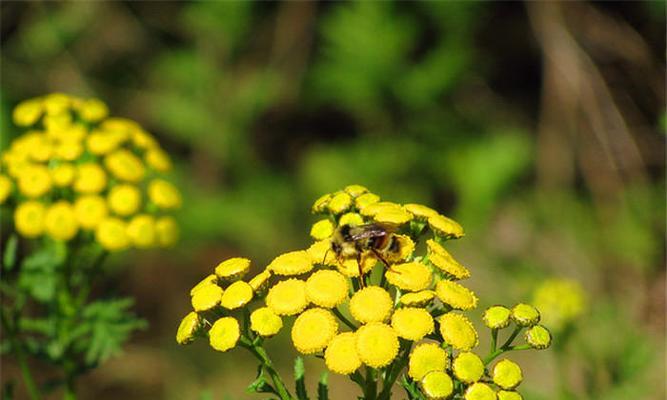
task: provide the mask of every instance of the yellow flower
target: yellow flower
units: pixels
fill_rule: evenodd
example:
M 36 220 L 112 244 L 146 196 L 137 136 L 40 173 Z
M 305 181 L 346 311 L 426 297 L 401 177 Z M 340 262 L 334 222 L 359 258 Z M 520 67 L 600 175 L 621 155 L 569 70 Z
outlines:
M 207 286 L 211 284 L 217 284 L 217 276 L 214 274 L 210 274 L 198 283 L 191 289 L 190 294 L 192 296 L 200 289 Z
M 140 128 L 138 124 L 134 121 L 128 119 L 115 117 L 111 117 L 101 122 L 100 127 L 103 130 L 107 131 L 116 135 L 123 141 L 129 139 L 132 132 Z
M 240 331 L 238 321 L 231 317 L 224 317 L 219 319 L 214 323 L 209 331 L 209 340 L 211 347 L 218 351 L 224 352 L 231 349 L 236 346 L 237 343 L 240 336 Z
M 310 271 L 313 267 L 312 261 L 307 251 L 298 251 L 289 252 L 276 257 L 267 267 L 267 269 L 276 274 L 286 276 L 299 275 Z
M 201 323 L 201 320 L 199 316 L 196 312 L 190 312 L 183 318 L 179 325 L 176 336 L 176 340 L 178 344 L 183 345 L 191 343 L 195 338 L 196 333 Z
M 346 225 L 353 226 L 358 226 L 364 224 L 364 222 L 363 218 L 360 214 L 349 212 L 344 214 L 340 217 L 338 224 L 340 226 Z
M 172 166 L 170 158 L 167 153 L 162 150 L 158 148 L 151 148 L 146 152 L 145 157 L 146 162 L 150 167 L 159 172 L 166 172 L 170 170 Z
M 72 164 L 68 163 L 62 163 L 53 168 L 50 172 L 52 181 L 56 187 L 66 187 L 72 184 L 75 178 L 76 168 Z
M 327 239 L 313 243 L 307 250 L 308 253 L 312 261 L 316 264 L 322 265 L 333 266 L 337 264 L 335 254 L 331 248 L 331 242 Z
M 162 179 L 154 179 L 149 183 L 148 190 L 148 194 L 151 201 L 159 207 L 163 209 L 171 209 L 180 208 L 182 201 L 180 193 L 174 185 Z
M 464 316 L 460 314 L 450 312 L 441 316 L 439 320 L 440 328 L 440 332 L 445 342 L 458 350 L 469 351 L 478 344 L 478 335 L 472 323 Z
M 583 313 L 586 307 L 586 298 L 583 288 L 577 281 L 564 279 L 550 279 L 543 282 L 535 291 L 532 303 L 540 310 L 542 317 L 542 321 L 545 325 L 555 329 L 559 329 L 578 317 Z
M 0 174 L 0 204 L 4 204 L 4 203 L 11 193 L 12 191 L 12 181 L 6 176 L 2 174 Z
M 32 147 L 28 149 L 30 157 L 35 161 L 40 162 L 46 162 L 52 157 L 53 151 L 53 147 L 50 142 L 45 135 L 40 135 L 38 141 L 37 139 Z
M 139 190 L 136 186 L 129 184 L 118 184 L 112 187 L 108 195 L 109 208 L 116 214 L 122 216 L 128 216 L 137 212 L 141 204 L 141 194 Z
M 450 376 L 445 371 L 432 371 L 425 375 L 420 382 L 420 387 L 428 399 L 435 400 L 446 399 L 453 393 L 453 382 Z
M 164 216 L 157 219 L 156 224 L 157 239 L 160 246 L 164 247 L 168 247 L 174 245 L 178 240 L 179 236 L 179 232 L 178 225 L 173 217 L 168 216 Z
M 380 197 L 372 193 L 366 193 L 361 195 L 355 199 L 355 206 L 358 210 L 362 210 L 366 207 L 372 204 L 378 203 L 380 201 Z
M 255 293 L 261 292 L 268 286 L 269 282 L 269 278 L 271 277 L 271 272 L 264 270 L 251 279 L 248 283 L 252 288 Z
M 277 315 L 268 307 L 262 307 L 252 312 L 250 318 L 251 324 L 250 328 L 261 336 L 265 337 L 269 337 L 273 336 L 279 332 L 283 325 L 281 317 Z
M 509 390 L 514 388 L 520 384 L 523 378 L 521 369 L 519 365 L 507 359 L 503 359 L 495 365 L 492 371 L 492 378 L 494 383 L 503 389 Z
M 416 346 L 412 351 L 409 357 L 408 372 L 409 376 L 416 380 L 420 380 L 428 373 L 434 371 L 445 371 L 447 364 L 447 355 L 444 349 L 434 343 L 423 343 Z
M 381 208 L 378 212 L 373 215 L 373 219 L 378 223 L 390 225 L 395 226 L 400 226 L 406 224 L 412 220 L 412 215 L 401 207 L 397 206 L 398 207 L 385 207 Z
M 415 307 L 424 306 L 428 304 L 432 301 L 435 296 L 435 292 L 431 290 L 424 290 L 417 292 L 413 293 L 409 293 L 403 294 L 400 298 L 400 303 L 405 306 L 410 306 Z
M 54 115 L 65 113 L 68 110 L 72 103 L 72 99 L 70 96 L 60 93 L 51 93 L 53 94 L 46 95 L 43 99 L 43 104 L 47 114 Z
M 335 264 L 339 272 L 348 277 L 359 277 L 359 266 L 356 259 L 352 258 L 348 258 L 343 260 L 342 262 L 334 261 Z M 377 263 L 377 260 L 374 255 L 366 253 L 362 256 L 361 260 L 362 270 L 365 275 L 372 270 Z
M 97 122 L 105 118 L 108 114 L 108 109 L 105 103 L 99 100 L 94 98 L 90 98 L 82 101 L 75 105 L 78 110 L 81 118 L 89 122 Z
M 455 221 L 451 219 L 441 215 L 436 215 L 428 218 L 428 223 L 429 225 L 436 235 L 440 236 L 447 239 L 452 238 L 460 238 L 464 236 L 464 232 L 462 227 Z
M 376 368 L 384 367 L 393 361 L 398 352 L 399 346 L 398 337 L 394 329 L 384 323 L 376 322 L 372 322 L 359 328 L 356 333 L 356 349 L 360 360 L 365 364 L 371 367 Z
M 42 196 L 51 190 L 52 185 L 51 178 L 47 168 L 45 166 L 36 164 L 27 167 L 21 171 L 18 177 L 18 188 L 21 193 L 30 198 L 34 198 Z
M 334 316 L 330 311 L 319 308 L 312 308 L 299 315 L 295 321 L 291 332 L 291 336 L 294 346 L 300 353 L 307 354 L 313 354 L 321 351 L 325 349 L 329 343 L 336 335 L 338 331 L 338 324 Z
M 541 325 L 535 325 L 527 330 L 524 335 L 526 342 L 532 347 L 536 349 L 545 349 L 549 347 L 551 343 L 552 339 L 551 335 L 548 329 Z
M 431 239 L 426 241 L 429 252 L 428 257 L 430 262 L 435 266 L 455 279 L 464 279 L 470 276 L 469 270 L 459 263 L 440 245 L 435 241 Z
M 358 369 L 362 364 L 356 350 L 356 335 L 352 332 L 345 332 L 339 334 L 331 340 L 325 352 L 324 358 L 327 368 L 333 372 L 346 375 L 352 373 Z
M 510 322 L 511 311 L 507 308 L 503 306 L 493 306 L 489 308 L 484 312 L 483 320 L 486 326 L 492 329 L 500 329 L 504 328 L 508 326 Z
M 411 263 L 397 264 L 394 265 L 384 273 L 389 283 L 403 290 L 416 292 L 426 289 L 431 285 L 432 279 L 432 274 L 430 268 L 419 262 L 409 262 Z
M 518 392 L 514 391 L 509 391 L 501 390 L 497 392 L 497 399 L 500 400 L 523 400 L 523 398 Z
M 58 201 L 49 207 L 46 213 L 45 222 L 44 221 L 46 231 L 53 239 L 65 241 L 69 240 L 77 234 L 79 227 L 75 212 L 71 204 L 66 201 Z
M 352 197 L 348 194 L 344 192 L 338 192 L 328 201 L 327 208 L 334 214 L 341 214 L 348 210 L 352 205 L 352 201 L 353 203 Z
M 328 204 L 333 195 L 330 194 L 325 194 L 319 198 L 315 201 L 311 208 L 311 212 L 315 214 L 321 213 L 325 212 Z
M 119 251 L 127 248 L 130 244 L 130 242 L 126 232 L 127 228 L 127 223 L 117 218 L 109 217 L 102 220 L 97 226 L 95 232 L 95 236 L 98 243 L 107 250 L 112 251 Z
M 399 337 L 413 341 L 418 341 L 434 330 L 434 322 L 432 317 L 426 309 L 418 308 L 400 308 L 393 313 L 391 320 L 391 325 L 395 330 Z
M 153 216 L 145 214 L 138 214 L 131 219 L 127 227 L 127 235 L 134 246 L 138 248 L 149 248 L 155 245 L 157 241 L 156 223 Z
M 319 270 L 311 275 L 306 282 L 306 295 L 308 300 L 312 303 L 321 307 L 328 308 L 333 308 L 343 303 L 347 297 L 349 288 L 347 279 L 341 273 L 331 270 Z
M 495 400 L 497 399 L 495 391 L 488 385 L 480 382 L 476 382 L 467 388 L 464 395 L 464 400 Z
M 422 220 L 426 220 L 431 217 L 438 216 L 439 214 L 438 212 L 426 206 L 420 204 L 416 204 L 410 203 L 412 204 L 404 204 L 404 208 L 409 212 L 417 219 Z
M 441 280 L 436 285 L 435 291 L 437 296 L 442 302 L 451 306 L 453 309 L 466 310 L 474 309 L 477 305 L 478 299 L 472 291 L 453 281 L 447 280 Z
M 86 139 L 86 145 L 89 151 L 93 154 L 100 156 L 106 155 L 117 149 L 122 142 L 122 137 L 102 130 L 94 130 Z
M 191 299 L 191 303 L 194 310 L 199 312 L 211 310 L 220 304 L 220 301 L 223 294 L 223 289 L 214 283 L 210 283 L 207 285 L 202 286 L 193 293 Z
M 107 180 L 105 172 L 98 164 L 91 162 L 87 163 L 81 164 L 77 166 L 77 176 L 73 187 L 76 192 L 91 194 L 98 193 L 106 187 Z
M 147 150 L 153 148 L 157 146 L 157 142 L 154 137 L 144 130 L 137 124 L 131 135 L 132 142 L 139 148 Z
M 515 306 L 512 310 L 512 319 L 520 326 L 532 326 L 536 324 L 540 321 L 540 314 L 538 310 L 534 307 L 528 304 L 520 303 Z
M 452 369 L 455 376 L 461 381 L 465 383 L 473 383 L 480 380 L 484 373 L 485 367 L 483 362 L 475 353 L 469 352 L 460 352 L 453 362 Z
M 363 194 L 368 192 L 368 189 L 363 186 L 355 184 L 351 185 L 349 185 L 344 188 L 344 192 L 355 198 Z
M 219 265 L 215 268 L 215 272 L 218 277 L 229 281 L 241 278 L 246 275 L 250 268 L 251 260 L 244 258 L 239 257 L 235 257 L 226 260 L 218 264 Z
M 253 296 L 253 289 L 247 282 L 241 281 L 236 281 L 226 288 L 222 296 L 220 303 L 223 307 L 232 310 L 242 307 L 249 303 Z
M 16 229 L 21 236 L 28 238 L 34 238 L 40 236 L 44 230 L 44 218 L 46 214 L 46 209 L 44 205 L 37 201 L 27 201 L 18 205 L 14 213 L 14 221 Z
M 97 227 L 102 220 L 106 218 L 108 212 L 106 203 L 104 199 L 97 195 L 85 195 L 77 198 L 74 205 L 74 210 L 78 221 L 82 229 L 93 229 Z
M 369 286 L 355 293 L 352 297 L 349 303 L 349 308 L 352 315 L 356 320 L 363 323 L 376 322 L 381 322 L 387 320 L 390 316 L 393 309 L 393 303 L 390 294 L 385 290 L 378 286 Z
M 60 143 L 56 146 L 55 151 L 57 157 L 64 160 L 69 161 L 73 161 L 79 158 L 82 154 L 84 150 L 83 146 L 78 142 L 72 140 L 68 140 Z
M 306 296 L 306 284 L 304 281 L 292 278 L 278 283 L 270 289 L 266 297 L 266 305 L 279 315 L 293 315 L 299 313 L 305 309 L 308 304 Z
M 145 174 L 145 169 L 140 159 L 131 152 L 125 149 L 119 149 L 106 156 L 104 162 L 106 167 L 116 178 L 133 183 L 136 183 L 142 180 Z
M 310 231 L 310 236 L 316 240 L 323 240 L 329 238 L 333 233 L 335 228 L 332 222 L 328 219 L 323 219 L 313 224 L 313 225 Z
M 397 234 L 393 236 L 397 243 L 393 245 L 398 247 L 394 253 L 393 251 L 386 255 L 385 259 L 390 263 L 396 263 L 401 262 L 407 260 L 411 256 L 413 252 L 415 247 L 415 243 L 410 237 L 406 235 Z
M 36 98 L 23 101 L 16 106 L 13 111 L 12 117 L 15 124 L 22 127 L 33 125 L 38 121 L 44 111 L 43 103 L 40 98 Z

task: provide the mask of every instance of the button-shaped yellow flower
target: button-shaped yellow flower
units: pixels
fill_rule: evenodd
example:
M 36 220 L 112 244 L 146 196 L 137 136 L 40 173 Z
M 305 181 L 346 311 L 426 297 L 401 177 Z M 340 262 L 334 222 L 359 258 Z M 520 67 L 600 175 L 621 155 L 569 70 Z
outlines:
M 492 378 L 494 383 L 500 387 L 507 390 L 512 389 L 519 385 L 523 378 L 521 369 L 519 365 L 507 359 L 503 359 L 495 365 L 492 371 Z
M 316 264 L 329 266 L 333 266 L 337 264 L 335 254 L 331 248 L 331 242 L 327 239 L 313 243 L 307 250 L 308 253 L 313 263 Z
M 43 103 L 41 98 L 32 99 L 23 101 L 16 106 L 13 111 L 12 116 L 14 123 L 18 126 L 24 127 L 34 125 L 39 119 L 44 111 Z
M 356 198 L 357 197 L 363 194 L 368 192 L 368 190 L 366 187 L 356 184 L 352 184 L 354 185 L 349 185 L 344 188 L 344 192 L 348 193 L 351 196 Z
M 18 205 L 14 213 L 14 221 L 17 232 L 22 236 L 28 238 L 34 238 L 40 236 L 44 231 L 44 218 L 46 214 L 46 208 L 41 202 L 35 201 L 27 201 Z
M 101 192 L 106 187 L 107 181 L 106 173 L 104 171 L 98 164 L 91 162 L 77 165 L 77 176 L 73 186 L 75 191 L 82 193 L 93 194 Z
M 179 237 L 179 230 L 178 225 L 176 221 L 173 217 L 169 216 L 162 216 L 156 220 L 156 229 L 158 242 L 161 247 L 168 247 L 174 245 L 178 241 Z
M 340 334 L 339 334 L 331 340 L 325 352 L 324 358 L 327 368 L 331 371 L 336 373 L 345 375 L 350 374 L 357 370 L 362 364 L 356 350 L 356 337 L 354 332 L 345 332 Z
M 436 235 L 440 236 L 447 239 L 453 238 L 455 239 L 460 238 L 464 236 L 464 232 L 462 226 L 455 221 L 451 219 L 441 215 L 433 216 L 428 218 L 428 223 L 429 225 Z
M 440 332 L 445 342 L 458 350 L 468 351 L 478 344 L 478 335 L 473 325 L 464 315 L 451 312 L 441 316 L 439 320 L 440 328 Z
M 310 231 L 310 236 L 316 240 L 323 240 L 330 237 L 333 233 L 335 228 L 333 223 L 328 219 L 323 219 L 313 224 L 313 225 Z
M 451 306 L 453 309 L 466 310 L 474 309 L 477 305 L 478 299 L 471 290 L 453 281 L 447 280 L 441 280 L 436 284 L 435 293 L 442 302 Z
M 520 303 L 515 306 L 512 310 L 512 318 L 518 326 L 532 326 L 536 324 L 540 321 L 540 314 L 538 310 L 533 306 L 528 304 Z
M 454 386 L 451 378 L 445 371 L 432 371 L 425 375 L 420 382 L 420 387 L 429 400 L 439 400 L 448 398 L 452 394 Z
M 514 391 L 509 391 L 501 390 L 497 392 L 497 399 L 500 400 L 523 400 L 523 397 L 518 392 Z
M 252 288 L 255 293 L 260 293 L 264 291 L 268 286 L 271 275 L 270 271 L 265 270 L 250 279 L 248 283 Z
M 67 140 L 59 143 L 56 147 L 55 150 L 56 157 L 66 161 L 74 161 L 78 159 L 84 152 L 84 148 L 82 144 L 76 141 L 71 140 Z
M 348 277 L 359 277 L 359 265 L 355 258 L 351 258 L 345 259 L 341 262 L 335 259 L 333 251 L 328 251 L 334 259 L 334 264 L 337 268 L 339 272 Z M 361 258 L 361 264 L 364 275 L 371 271 L 377 263 L 377 260 L 374 255 L 366 253 Z
M 108 197 L 109 208 L 116 214 L 120 216 L 128 216 L 137 212 L 141 204 L 141 192 L 136 186 L 129 184 L 119 184 L 111 188 Z
M 428 373 L 432 371 L 445 371 L 447 364 L 447 355 L 444 349 L 434 343 L 423 343 L 416 346 L 412 351 L 409 357 L 408 372 L 409 376 L 416 380 L 420 380 Z
M 77 198 L 74 205 L 74 210 L 78 221 L 82 229 L 87 229 L 89 230 L 94 229 L 107 217 L 108 211 L 106 201 L 101 196 L 95 195 L 85 195 Z
M 72 239 L 77 233 L 79 228 L 79 224 L 73 207 L 66 201 L 58 201 L 49 207 L 46 213 L 44 224 L 47 234 L 56 240 L 66 241 Z
M 80 117 L 89 122 L 97 122 L 101 120 L 107 116 L 109 112 L 108 108 L 105 103 L 100 100 L 93 98 L 83 100 L 75 105 L 78 110 Z
M 162 179 L 154 179 L 149 183 L 148 192 L 149 199 L 161 209 L 175 209 L 180 207 L 182 203 L 181 195 L 177 188 L 172 184 Z
M 21 193 L 30 198 L 34 198 L 42 196 L 49 192 L 51 190 L 52 184 L 51 177 L 48 170 L 45 166 L 36 164 L 27 167 L 21 171 L 18 177 L 18 188 Z
M 364 364 L 374 368 L 380 368 L 386 366 L 394 360 L 399 350 L 399 343 L 397 334 L 391 326 L 378 322 L 372 322 L 359 328 L 356 333 L 356 348 L 359 358 Z
M 219 305 L 223 294 L 223 289 L 214 283 L 210 283 L 201 287 L 192 294 L 191 301 L 194 310 L 199 312 L 211 310 L 212 309 Z
M 265 337 L 269 337 L 273 336 L 279 332 L 283 325 L 281 317 L 276 314 L 268 307 L 262 307 L 252 312 L 250 318 L 251 324 L 250 328 L 259 335 Z
M 327 206 L 328 210 L 334 214 L 341 214 L 348 210 L 352 205 L 353 201 L 352 197 L 348 194 L 344 192 L 338 192 L 329 200 Z
M 65 94 L 61 93 L 54 93 L 47 95 L 43 98 L 43 102 L 44 108 L 47 114 L 52 115 L 56 115 L 65 113 L 69 109 L 72 104 L 73 98 Z
M 179 325 L 176 336 L 176 340 L 178 344 L 183 345 L 191 343 L 195 338 L 196 333 L 199 328 L 201 324 L 201 319 L 196 312 L 190 312 L 183 318 Z
M 4 203 L 11 193 L 12 191 L 12 187 L 13 185 L 11 180 L 6 176 L 2 174 L 0 174 L 0 204 L 4 204 Z
M 406 235 L 397 234 L 392 237 L 397 242 L 391 245 L 396 247 L 396 251 L 392 251 L 388 252 L 385 256 L 385 260 L 391 263 L 397 263 L 402 262 L 406 260 L 411 256 L 414 251 L 415 247 L 415 243 L 410 237 Z
M 223 261 L 215 268 L 215 272 L 218 277 L 225 280 L 229 281 L 242 278 L 249 271 L 251 263 L 250 259 L 239 257 L 235 257 Z
M 383 224 L 395 226 L 400 226 L 405 224 L 411 221 L 414 216 L 401 207 L 386 207 L 381 209 L 373 215 L 373 219 L 377 222 Z
M 110 171 L 112 175 L 121 180 L 133 183 L 136 183 L 142 180 L 145 174 L 145 167 L 138 157 L 128 150 L 124 149 L 119 149 L 106 156 L 104 162 L 106 168 Z
M 362 210 L 366 207 L 372 204 L 374 204 L 380 202 L 380 197 L 375 194 L 371 193 L 365 193 L 356 198 L 355 199 L 355 206 L 358 210 Z
M 253 289 L 247 282 L 241 281 L 236 281 L 226 288 L 222 296 L 220 303 L 223 307 L 232 310 L 242 307 L 249 303 L 253 297 Z
M 54 167 L 50 172 L 52 181 L 55 186 L 60 187 L 66 187 L 70 186 L 73 182 L 75 178 L 76 174 L 76 168 L 70 163 L 62 163 Z
M 329 194 L 325 194 L 317 199 L 313 204 L 311 208 L 311 212 L 315 214 L 318 214 L 326 212 L 328 204 L 333 195 Z
M 400 303 L 405 306 L 414 307 L 422 307 L 428 305 L 435 297 L 435 292 L 431 290 L 424 290 L 417 292 L 413 293 L 409 293 L 403 294 L 400 298 Z
M 486 326 L 492 329 L 501 329 L 506 327 L 510 324 L 511 311 L 507 308 L 503 306 L 493 306 L 486 309 L 484 313 L 483 320 Z
M 452 369 L 455 376 L 464 383 L 473 383 L 480 380 L 484 373 L 484 364 L 480 358 L 475 353 L 469 352 L 460 352 L 453 362 Z
M 418 341 L 434 330 L 434 322 L 432 317 L 426 309 L 418 308 L 411 308 L 401 308 L 395 311 L 391 319 L 391 325 L 400 337 L 413 341 Z
M 95 236 L 98 243 L 107 250 L 112 251 L 119 251 L 125 249 L 130 245 L 130 241 L 127 235 L 127 225 L 124 221 L 117 218 L 109 217 L 101 221 L 97 226 L 95 232 Z
M 306 281 L 306 295 L 308 300 L 315 305 L 326 308 L 332 308 L 341 304 L 347 299 L 349 287 L 347 278 L 338 272 L 331 270 L 319 270 L 312 274 Z
M 409 262 L 411 263 L 396 264 L 386 271 L 385 275 L 389 283 L 403 290 L 411 291 L 415 292 L 427 289 L 432 284 L 432 273 L 429 267 L 419 262 Z
M 133 246 L 140 248 L 149 248 L 153 246 L 157 243 L 157 236 L 155 219 L 153 216 L 145 214 L 140 214 L 133 217 L 129 222 L 127 228 L 127 234 Z
M 415 219 L 422 220 L 428 220 L 428 218 L 438 216 L 439 214 L 438 212 L 426 206 L 419 204 L 409 203 L 411 204 L 404 204 L 404 208 L 413 215 Z
M 390 316 L 393 309 L 393 303 L 390 294 L 385 290 L 378 286 L 369 286 L 355 293 L 350 300 L 349 304 L 349 308 L 352 315 L 356 320 L 363 323 L 376 322 L 381 322 L 387 320 Z
M 218 351 L 225 352 L 235 347 L 240 336 L 240 331 L 238 321 L 232 317 L 223 317 L 214 322 L 214 323 L 209 331 L 209 341 L 212 348 Z
M 358 226 L 364 224 L 364 222 L 363 217 L 359 214 L 357 213 L 350 212 L 343 214 L 340 218 L 338 224 L 340 226 L 346 225 L 353 226 Z
M 295 321 L 291 332 L 291 336 L 294 346 L 300 353 L 307 354 L 313 354 L 321 351 L 325 349 L 329 343 L 336 335 L 338 331 L 338 324 L 334 316 L 330 311 L 319 308 L 312 308 L 299 315 Z
M 198 290 L 211 284 L 217 284 L 217 277 L 215 274 L 211 274 L 209 275 L 203 279 L 193 287 L 192 288 L 189 295 L 193 296 L 195 292 L 199 291 Z
M 308 272 L 314 267 L 310 256 L 307 251 L 301 250 L 285 253 L 275 258 L 266 268 L 277 275 L 289 276 L 298 275 Z
M 294 315 L 299 313 L 305 309 L 308 304 L 306 293 L 306 284 L 304 281 L 292 278 L 278 283 L 270 289 L 266 297 L 266 305 L 279 315 Z
M 547 328 L 541 325 L 535 325 L 527 330 L 524 334 L 525 339 L 528 344 L 532 347 L 539 350 L 548 348 L 550 345 L 552 340 L 552 336 Z
M 86 148 L 93 154 L 100 156 L 106 155 L 117 149 L 121 142 L 121 137 L 118 136 L 103 130 L 96 130 L 86 137 Z
M 151 148 L 145 153 L 145 158 L 146 162 L 150 167 L 159 172 L 166 172 L 170 170 L 172 166 L 171 160 L 167 153 L 162 150 L 158 148 Z
M 495 400 L 497 399 L 495 391 L 488 385 L 484 383 L 478 382 L 469 386 L 466 390 L 464 394 L 464 400 Z
M 464 279 L 470 277 L 470 273 L 468 269 L 459 263 L 439 244 L 435 241 L 431 239 L 426 241 L 429 252 L 429 261 L 435 266 L 455 279 Z

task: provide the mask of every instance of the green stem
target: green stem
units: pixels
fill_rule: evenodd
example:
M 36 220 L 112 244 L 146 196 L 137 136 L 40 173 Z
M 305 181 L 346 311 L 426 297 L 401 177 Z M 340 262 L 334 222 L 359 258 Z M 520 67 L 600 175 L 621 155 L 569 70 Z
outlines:
M 39 389 L 35 381 L 25 356 L 24 350 L 20 342 L 16 336 L 15 331 L 9 322 L 4 309 L 0 314 L 2 325 L 12 346 L 15 356 L 20 368 L 24 384 L 31 400 L 41 400 L 41 395 Z
M 491 342 L 491 351 L 492 353 L 496 351 L 497 349 L 497 343 L 498 329 L 492 329 Z
M 332 312 L 346 325 L 354 331 L 356 331 L 357 327 L 350 321 L 336 308 L 332 308 Z
M 492 345 L 491 350 L 489 354 L 484 360 L 484 364 L 486 365 L 492 361 L 497 357 L 502 354 L 508 351 L 517 350 L 523 350 L 531 348 L 529 345 L 511 346 L 512 343 L 516 337 L 521 331 L 524 328 L 518 325 L 512 333 L 500 348 L 496 348 L 497 331 L 493 329 L 492 336 Z M 493 335 L 494 332 L 496 335 Z
M 524 327 L 518 326 L 515 329 L 505 342 L 501 347 L 501 348 L 505 348 L 510 346 L 515 338 L 520 333 L 523 328 Z
M 365 383 L 366 383 L 364 391 L 364 400 L 375 400 L 377 396 L 377 383 L 373 373 L 373 368 L 369 367 L 366 367 L 366 378 Z
M 383 387 L 382 391 L 378 397 L 378 399 L 383 400 L 389 400 L 391 396 L 391 391 L 394 384 L 396 380 L 399 376 L 402 370 L 404 369 L 408 362 L 408 356 L 410 352 L 411 346 L 410 342 L 404 346 L 402 352 L 398 359 L 398 361 L 392 364 L 383 382 Z
M 260 361 L 271 378 L 281 400 L 293 400 L 293 398 L 287 389 L 285 384 L 279 374 L 275 369 L 273 363 L 266 352 L 264 348 L 260 345 L 255 344 L 243 336 L 241 339 L 241 345 L 247 349 Z

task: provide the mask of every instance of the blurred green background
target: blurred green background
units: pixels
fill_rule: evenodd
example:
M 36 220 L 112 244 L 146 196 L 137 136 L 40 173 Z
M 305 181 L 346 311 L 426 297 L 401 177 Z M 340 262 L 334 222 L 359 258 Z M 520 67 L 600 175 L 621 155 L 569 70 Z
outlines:
M 386 2 L 327 3 L 305 2 L 1 2 L 2 147 L 19 133 L 10 123 L 10 110 L 19 100 L 55 91 L 102 98 L 115 115 L 133 118 L 158 137 L 173 157 L 186 204 L 180 213 L 182 240 L 174 250 L 124 253 L 112 258 L 111 278 L 97 285 L 97 296 L 118 293 L 137 297 L 137 312 L 151 323 L 148 329 L 136 335 L 125 352 L 82 380 L 80 398 L 183 399 L 247 399 L 243 389 L 255 376 L 251 358 L 240 350 L 215 355 L 203 342 L 181 349 L 174 342 L 175 327 L 190 307 L 188 290 L 227 256 L 245 255 L 261 268 L 279 253 L 308 246 L 311 202 L 320 195 L 356 182 L 393 201 L 423 202 L 459 220 L 468 235 L 451 246 L 451 252 L 474 272 L 468 284 L 479 293 L 481 309 L 493 304 L 529 301 L 535 288 L 548 277 L 563 277 L 582 284 L 589 306 L 555 349 L 516 357 L 525 367 L 526 382 L 520 388 L 527 399 L 662 399 L 665 395 L 665 59 L 665 2 L 568 3 Z M 289 375 L 292 353 L 283 349 L 287 334 L 273 344 L 280 366 Z M 344 378 L 333 377 L 333 398 L 354 398 Z M 3 360 L 3 381 L 16 374 L 12 361 Z M 314 380 L 323 368 L 320 361 L 307 363 Z

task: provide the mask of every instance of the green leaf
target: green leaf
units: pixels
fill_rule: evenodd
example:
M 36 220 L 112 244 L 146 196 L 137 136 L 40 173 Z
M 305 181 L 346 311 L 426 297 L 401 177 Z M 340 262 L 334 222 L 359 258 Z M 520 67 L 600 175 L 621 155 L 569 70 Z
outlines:
M 318 383 L 318 400 L 328 400 L 328 376 L 327 371 L 323 372 Z
M 21 269 L 18 281 L 18 286 L 29 293 L 36 300 L 45 303 L 53 302 L 55 296 L 57 280 L 57 269 L 64 264 L 67 257 L 67 247 L 63 242 L 53 241 L 45 241 L 36 251 L 24 259 L 21 265 Z
M 16 234 L 12 234 L 7 241 L 6 246 L 4 251 L 3 262 L 4 267 L 6 271 L 12 270 L 14 266 L 16 261 L 16 256 L 18 245 L 18 238 Z
M 302 357 L 296 357 L 295 362 L 294 370 L 296 389 L 297 398 L 300 400 L 308 400 L 307 390 L 305 384 L 305 368 L 304 363 Z

